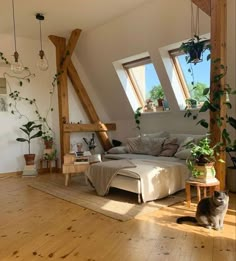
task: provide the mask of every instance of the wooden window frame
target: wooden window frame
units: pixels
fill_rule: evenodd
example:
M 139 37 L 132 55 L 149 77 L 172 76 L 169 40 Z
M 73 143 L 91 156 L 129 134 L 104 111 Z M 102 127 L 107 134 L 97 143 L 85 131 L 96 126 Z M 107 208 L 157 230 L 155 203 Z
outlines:
M 126 72 L 129 80 L 132 86 L 135 93 L 137 99 L 140 104 L 141 107 L 144 107 L 145 105 L 145 101 L 142 96 L 140 92 L 140 89 L 137 84 L 130 72 L 129 69 L 130 69 L 143 65 L 147 64 L 152 63 L 150 56 L 148 56 L 137 60 L 128 62 L 123 64 L 122 65 Z

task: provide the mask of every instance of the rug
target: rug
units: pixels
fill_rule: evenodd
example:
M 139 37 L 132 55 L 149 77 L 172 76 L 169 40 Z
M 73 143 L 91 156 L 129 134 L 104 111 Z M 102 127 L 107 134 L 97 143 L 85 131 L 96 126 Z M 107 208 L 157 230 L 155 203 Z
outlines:
M 64 184 L 64 176 L 59 174 L 49 176 L 51 177 L 46 179 L 43 175 L 29 181 L 28 185 L 33 188 L 49 194 L 56 197 L 78 205 L 91 210 L 120 221 L 126 221 L 158 210 L 164 207 L 167 207 L 185 200 L 185 191 L 183 190 L 165 198 L 149 202 L 138 204 L 137 194 L 122 190 L 111 188 L 109 194 L 105 197 L 98 196 L 93 188 L 87 184 L 83 175 L 79 175 L 72 177 L 72 182 L 67 188 Z

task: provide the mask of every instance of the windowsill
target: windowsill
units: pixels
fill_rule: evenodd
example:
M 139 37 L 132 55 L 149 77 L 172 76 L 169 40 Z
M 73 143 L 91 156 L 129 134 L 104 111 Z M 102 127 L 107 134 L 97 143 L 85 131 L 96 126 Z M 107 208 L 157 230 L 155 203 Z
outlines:
M 162 110 L 160 111 L 145 111 L 141 113 L 142 115 L 147 114 L 154 114 L 167 113 L 172 111 L 170 110 L 164 110 L 166 111 Z

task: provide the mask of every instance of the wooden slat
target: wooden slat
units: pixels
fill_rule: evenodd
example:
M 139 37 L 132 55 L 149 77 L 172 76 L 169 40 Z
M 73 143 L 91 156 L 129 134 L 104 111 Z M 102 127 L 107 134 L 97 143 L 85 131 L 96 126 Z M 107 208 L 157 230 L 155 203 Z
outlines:
M 226 0 L 212 0 L 211 3 L 211 48 L 212 46 L 211 55 L 211 60 L 220 59 L 220 64 L 226 65 L 226 25 L 227 21 L 226 12 Z M 226 122 L 224 120 L 222 126 L 219 127 L 216 122 L 218 116 L 223 117 L 225 120 L 226 114 L 226 107 L 224 104 L 225 100 L 225 96 L 221 96 L 218 102 L 221 109 L 220 114 L 215 112 L 210 112 L 210 131 L 212 134 L 212 143 L 215 144 L 220 141 L 222 141 L 221 133 L 226 126 Z M 213 102 L 213 96 L 214 92 L 218 91 L 221 86 L 225 86 L 226 81 L 226 77 L 221 78 L 219 82 L 215 83 L 213 82 L 214 76 L 219 74 L 221 71 L 219 64 L 218 64 L 218 70 L 215 69 L 216 64 L 212 63 L 211 68 L 211 89 L 210 98 Z M 218 160 L 216 163 L 216 175 L 220 182 L 220 188 L 224 190 L 225 186 L 226 164 L 220 163 Z M 222 150 L 218 158 L 226 160 L 226 153 Z
M 77 94 L 89 119 L 91 123 L 95 123 L 100 122 L 100 120 L 90 99 L 85 88 L 84 87 L 76 70 L 72 62 L 70 61 L 68 68 L 68 75 Z M 109 150 L 112 146 L 107 133 L 105 132 L 98 132 L 96 133 L 99 139 L 102 146 L 103 146 L 104 150 Z
M 67 75 L 67 71 L 64 71 L 60 76 L 58 86 L 58 96 L 59 116 L 60 138 L 61 160 L 62 163 L 63 161 L 63 155 L 68 152 L 70 151 L 70 134 L 68 133 L 63 133 L 63 126 L 64 122 L 69 122 L 69 113 L 68 94 Z M 61 69 L 61 61 L 65 53 L 66 47 L 66 39 L 61 37 L 53 36 L 52 35 L 48 38 L 52 41 L 56 48 L 56 56 L 57 72 L 62 72 Z
M 116 124 L 112 123 L 102 124 L 104 123 L 95 123 L 93 124 L 64 124 L 64 132 L 95 132 L 116 130 Z
M 197 6 L 204 12 L 208 15 L 211 16 L 211 0 L 192 0 L 193 3 Z

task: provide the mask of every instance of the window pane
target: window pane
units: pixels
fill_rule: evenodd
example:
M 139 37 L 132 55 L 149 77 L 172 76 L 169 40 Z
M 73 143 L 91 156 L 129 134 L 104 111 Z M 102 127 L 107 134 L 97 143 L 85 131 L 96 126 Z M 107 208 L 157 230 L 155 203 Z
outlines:
M 184 79 L 188 88 L 189 92 L 191 98 L 195 99 L 199 102 L 205 101 L 205 97 L 203 97 L 202 93 L 204 89 L 210 87 L 210 60 L 207 61 L 207 56 L 211 53 L 209 52 L 211 51 L 207 50 L 203 53 L 203 61 L 194 65 L 195 64 L 189 63 L 189 65 L 186 61 L 186 55 L 184 54 L 177 56 L 176 57 L 183 73 Z
M 163 108 L 163 103 L 164 105 L 164 109 L 169 109 L 167 101 L 163 102 L 165 98 L 164 92 L 161 85 L 157 74 L 153 64 L 151 63 L 147 63 L 145 64 L 133 67 L 128 69 L 130 77 L 132 78 L 132 81 L 138 89 L 138 92 L 142 99 L 144 104 L 145 104 L 146 111 L 155 111 L 158 107 L 159 106 L 162 110 Z M 158 102 L 159 98 L 161 101 Z

